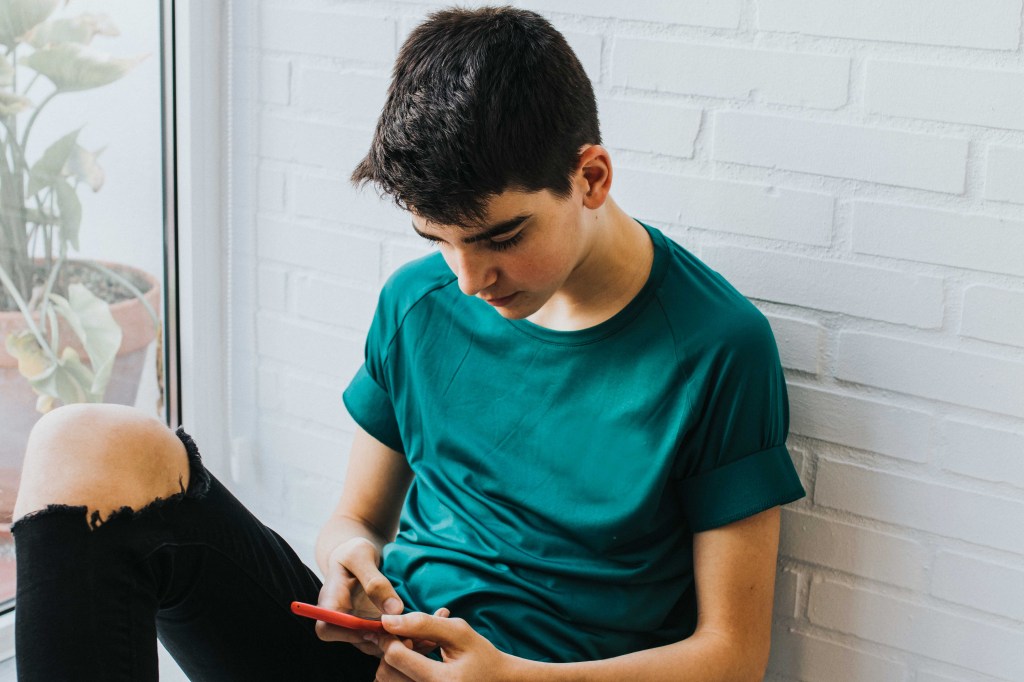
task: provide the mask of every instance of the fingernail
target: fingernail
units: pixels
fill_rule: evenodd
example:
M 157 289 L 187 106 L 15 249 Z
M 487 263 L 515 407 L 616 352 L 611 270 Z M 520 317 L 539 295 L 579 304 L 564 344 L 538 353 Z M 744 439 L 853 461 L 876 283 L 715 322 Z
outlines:
M 400 614 L 402 611 L 402 605 L 400 601 L 396 598 L 393 597 L 386 600 L 384 604 L 384 609 L 385 613 L 392 614 Z
M 399 624 L 399 616 L 391 615 L 382 615 L 381 620 L 382 624 L 386 626 L 393 626 Z

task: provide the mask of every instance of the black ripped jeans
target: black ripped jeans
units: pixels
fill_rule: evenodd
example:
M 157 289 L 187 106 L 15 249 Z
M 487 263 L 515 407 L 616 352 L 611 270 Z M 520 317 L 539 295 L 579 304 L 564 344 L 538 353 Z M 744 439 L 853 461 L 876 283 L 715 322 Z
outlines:
M 158 679 L 157 636 L 191 680 L 224 682 L 299 681 L 359 682 L 373 680 L 379 661 L 347 644 L 321 641 L 314 632 L 315 621 L 290 613 L 292 599 L 316 604 L 322 583 L 278 534 L 261 523 L 204 467 L 194 441 L 180 426 L 176 432 L 188 451 L 191 477 L 186 490 L 136 511 L 124 507 L 103 522 L 95 512 L 87 524 L 84 507 L 53 505 L 25 516 L 12 526 L 17 555 L 16 662 L 20 682 L 150 681 Z

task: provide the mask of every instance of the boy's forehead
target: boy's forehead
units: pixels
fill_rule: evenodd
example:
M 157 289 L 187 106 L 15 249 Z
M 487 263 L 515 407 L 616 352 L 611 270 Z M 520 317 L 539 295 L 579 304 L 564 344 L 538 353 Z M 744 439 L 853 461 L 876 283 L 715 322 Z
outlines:
M 465 238 L 490 233 L 501 227 L 507 227 L 520 218 L 542 211 L 550 199 L 550 193 L 547 189 L 535 192 L 526 192 L 519 190 L 507 190 L 492 197 L 485 202 L 486 217 L 482 220 L 467 225 L 456 225 L 433 222 L 416 212 L 414 207 L 410 209 L 413 227 L 418 232 L 445 232 L 458 233 Z

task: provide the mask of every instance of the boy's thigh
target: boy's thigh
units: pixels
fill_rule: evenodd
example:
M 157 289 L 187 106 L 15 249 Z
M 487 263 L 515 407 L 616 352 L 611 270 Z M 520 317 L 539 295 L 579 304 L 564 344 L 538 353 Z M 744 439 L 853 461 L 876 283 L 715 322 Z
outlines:
M 160 586 L 157 632 L 164 646 L 191 680 L 245 681 L 301 679 L 358 682 L 374 679 L 379 660 L 343 643 L 322 641 L 315 635 L 315 621 L 292 614 L 289 603 L 294 600 L 317 603 L 322 582 L 277 533 L 258 520 L 210 473 L 209 485 L 202 497 L 186 495 L 167 517 L 171 527 L 164 527 L 145 558 L 146 571 Z

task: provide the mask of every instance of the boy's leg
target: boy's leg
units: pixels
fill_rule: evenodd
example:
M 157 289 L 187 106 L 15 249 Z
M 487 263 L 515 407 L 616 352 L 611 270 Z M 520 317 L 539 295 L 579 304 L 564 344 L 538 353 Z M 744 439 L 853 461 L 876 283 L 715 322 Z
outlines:
M 57 426 L 50 419 L 25 458 L 28 486 L 19 497 L 14 533 L 18 563 L 16 639 L 19 680 L 157 680 L 156 635 L 192 680 L 372 680 L 378 661 L 345 644 L 318 640 L 313 621 L 293 615 L 288 608 L 293 599 L 316 603 L 321 582 L 278 535 L 258 521 L 203 466 L 196 446 L 184 431 L 162 433 L 105 407 L 77 413 Z M 91 473 L 130 482 L 136 489 L 117 493 L 117 485 L 98 486 L 95 504 L 83 498 L 82 480 L 53 473 L 57 490 L 45 492 L 39 484 L 42 469 L 54 466 L 54 458 L 65 457 L 68 470 L 83 469 L 83 462 L 101 463 L 105 470 Z M 107 514 L 102 512 L 119 495 L 136 501 L 148 485 L 150 502 Z M 109 453 L 135 442 L 136 457 L 167 460 L 134 465 Z M 166 478 L 178 456 L 185 458 L 178 491 L 167 496 Z M 105 439 L 81 430 L 88 428 L 112 433 L 102 454 L 91 451 Z M 47 506 L 32 511 L 33 503 L 49 495 Z

